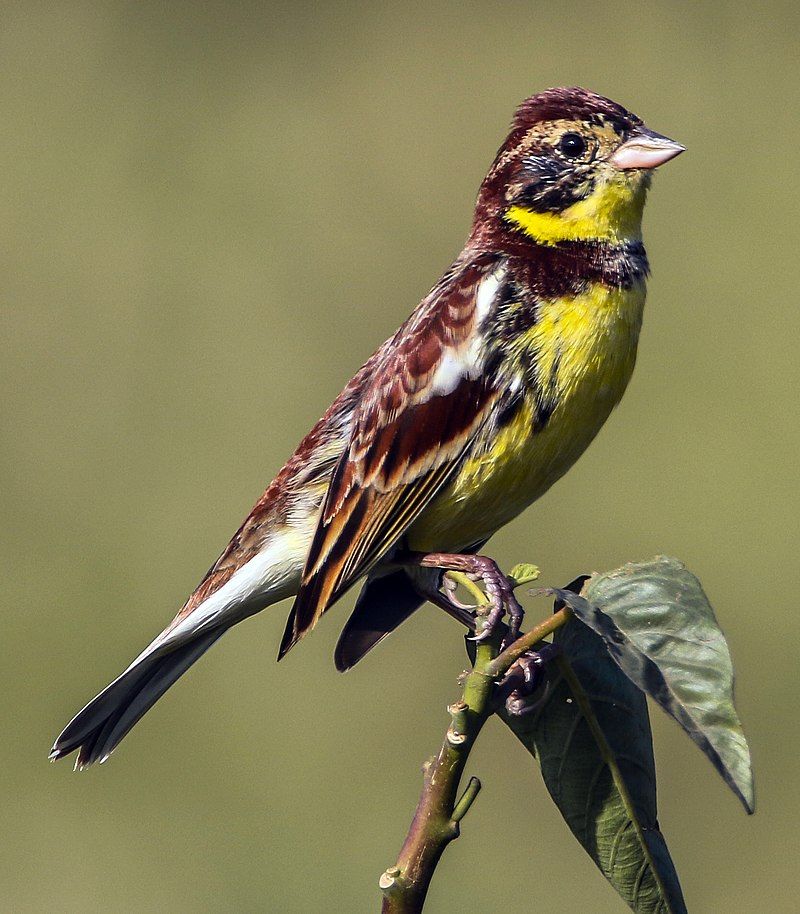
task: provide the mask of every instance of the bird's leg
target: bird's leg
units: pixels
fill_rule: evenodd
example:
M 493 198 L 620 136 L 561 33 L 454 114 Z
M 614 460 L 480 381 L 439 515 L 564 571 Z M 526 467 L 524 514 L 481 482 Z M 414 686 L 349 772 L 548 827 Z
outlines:
M 494 560 L 482 555 L 439 553 L 418 553 L 408 552 L 396 557 L 397 563 L 461 572 L 474 581 L 482 583 L 488 602 L 487 610 L 483 624 L 475 636 L 475 640 L 481 641 L 490 637 L 499 628 L 506 613 L 509 617 L 509 631 L 505 641 L 509 643 L 517 638 L 524 613 L 514 594 L 513 588 Z M 438 599 L 431 599 L 437 605 L 442 606 L 442 599 L 447 600 L 449 613 L 460 604 L 455 603 L 437 589 Z M 473 615 L 472 629 L 477 628 Z

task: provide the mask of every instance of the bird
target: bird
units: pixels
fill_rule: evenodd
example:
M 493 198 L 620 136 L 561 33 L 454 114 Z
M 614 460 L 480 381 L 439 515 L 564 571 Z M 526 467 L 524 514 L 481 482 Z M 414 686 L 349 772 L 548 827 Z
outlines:
M 623 395 L 634 369 L 649 269 L 640 226 L 653 170 L 682 153 L 686 147 L 648 128 L 641 119 L 611 99 L 579 87 L 547 89 L 526 99 L 516 108 L 508 134 L 479 188 L 471 229 L 460 254 L 398 330 L 360 368 L 274 478 L 215 563 L 168 626 L 62 730 L 51 751 L 53 761 L 77 751 L 76 769 L 105 761 L 131 728 L 183 673 L 231 627 L 271 605 L 294 597 L 279 653 L 281 659 L 344 593 L 363 580 L 358 599 L 335 648 L 335 667 L 346 671 L 429 599 L 475 630 L 476 620 L 447 591 L 443 573 L 460 570 L 483 583 L 492 608 L 476 638 L 487 637 L 508 614 L 511 637 L 518 633 L 522 610 L 495 562 L 480 551 L 491 536 L 547 491 L 584 452 Z

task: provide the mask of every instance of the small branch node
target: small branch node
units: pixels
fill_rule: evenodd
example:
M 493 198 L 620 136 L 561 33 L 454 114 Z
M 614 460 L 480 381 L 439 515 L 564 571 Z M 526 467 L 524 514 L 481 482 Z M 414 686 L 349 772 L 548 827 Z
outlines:
M 388 868 L 381 876 L 379 880 L 379 887 L 386 895 L 394 889 L 398 888 L 399 878 L 401 874 L 400 868 L 396 866 L 393 866 Z
M 447 732 L 447 739 L 450 744 L 454 746 L 462 744 L 466 738 L 466 734 L 468 731 L 468 716 L 469 708 L 466 702 L 462 700 L 459 700 L 448 706 L 448 711 L 451 715 L 452 721 L 451 725 Z
M 466 733 L 462 733 L 457 731 L 451 726 L 448 730 L 446 735 L 447 741 L 451 746 L 460 746 L 466 741 L 467 737 Z

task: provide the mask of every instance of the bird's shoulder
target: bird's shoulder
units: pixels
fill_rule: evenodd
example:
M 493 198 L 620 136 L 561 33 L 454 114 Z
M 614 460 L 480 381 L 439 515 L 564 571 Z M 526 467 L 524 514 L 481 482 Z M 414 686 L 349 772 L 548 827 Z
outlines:
M 354 409 L 349 440 L 345 455 L 350 468 L 341 484 L 343 492 L 353 484 L 391 487 L 406 480 L 418 457 L 425 455 L 425 466 L 416 471 L 429 470 L 438 456 L 445 457 L 449 429 L 460 438 L 489 393 L 484 372 L 480 328 L 494 308 L 506 277 L 506 258 L 494 252 L 475 252 L 458 258 L 399 329 L 377 352 L 368 366 L 360 396 Z M 335 498 L 325 510 L 335 512 L 338 506 Z M 389 464 L 404 472 L 386 473 Z

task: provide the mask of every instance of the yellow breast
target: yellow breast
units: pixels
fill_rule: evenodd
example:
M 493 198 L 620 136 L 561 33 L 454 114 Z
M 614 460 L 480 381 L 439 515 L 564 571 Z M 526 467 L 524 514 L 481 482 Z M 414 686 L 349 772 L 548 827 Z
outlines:
M 526 332 L 505 345 L 506 369 L 511 377 L 522 380 L 524 364 L 534 361 L 538 382 L 554 405 L 545 427 L 534 431 L 536 405 L 535 390 L 526 390 L 523 404 L 511 421 L 496 433 L 479 435 L 459 473 L 411 527 L 407 539 L 410 548 L 417 550 L 458 550 L 489 536 L 543 494 L 574 462 L 589 445 L 624 392 L 633 371 L 645 297 L 644 282 L 629 289 L 611 289 L 601 284 L 592 285 L 583 294 L 542 303 L 536 323 Z

